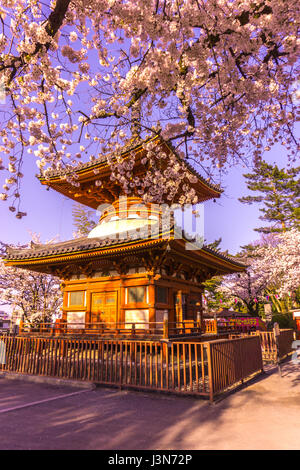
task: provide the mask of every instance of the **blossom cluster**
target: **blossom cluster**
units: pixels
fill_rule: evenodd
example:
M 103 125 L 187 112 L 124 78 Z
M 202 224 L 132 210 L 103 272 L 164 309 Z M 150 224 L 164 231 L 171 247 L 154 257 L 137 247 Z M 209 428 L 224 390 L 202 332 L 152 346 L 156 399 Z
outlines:
M 21 168 L 24 156 L 27 152 L 36 158 L 39 169 L 47 174 L 52 169 L 74 167 L 78 162 L 121 151 L 122 147 L 137 133 L 143 138 L 159 135 L 175 147 L 183 158 L 200 165 L 210 176 L 215 169 L 250 158 L 256 161 L 278 141 L 285 145 L 294 159 L 297 143 L 292 129 L 297 118 L 295 94 L 297 71 L 299 1 L 295 0 L 233 0 L 229 2 L 222 0 L 144 0 L 140 2 L 133 0 L 57 0 L 47 3 L 36 0 L 2 0 L 0 8 L 0 79 L 5 83 L 6 103 L 0 106 L 0 150 L 3 160 L 0 165 L 9 174 L 4 183 L 0 199 L 13 198 L 12 206 L 17 205 L 20 194 Z M 142 181 L 131 180 L 130 161 L 127 167 L 115 165 L 113 177 L 118 178 L 126 188 L 138 183 L 138 191 L 149 192 L 159 203 L 163 190 L 172 198 L 178 187 L 177 163 L 170 161 L 161 171 L 159 163 L 164 155 L 157 155 L 155 170 Z M 149 160 L 153 166 L 154 158 L 149 150 Z M 187 198 L 193 201 L 193 193 Z
M 247 305 L 251 302 L 265 301 L 266 293 L 270 290 L 275 290 L 278 296 L 284 297 L 297 290 L 300 285 L 300 232 L 296 229 L 292 229 L 282 233 L 265 236 L 241 259 L 247 266 L 246 272 L 241 274 L 232 274 L 224 277 L 219 291 L 231 298 L 237 297 Z
M 20 312 L 26 321 L 31 323 L 40 319 L 42 322 L 50 322 L 52 319 L 61 314 L 62 300 L 62 294 L 60 286 L 60 282 L 57 277 L 42 273 L 11 267 L 5 266 L 3 259 L 0 258 L 0 305 L 8 305 L 12 312 L 16 311 Z M 1 252 L 8 247 L 1 243 Z M 34 239 L 38 241 L 40 240 L 34 235 Z

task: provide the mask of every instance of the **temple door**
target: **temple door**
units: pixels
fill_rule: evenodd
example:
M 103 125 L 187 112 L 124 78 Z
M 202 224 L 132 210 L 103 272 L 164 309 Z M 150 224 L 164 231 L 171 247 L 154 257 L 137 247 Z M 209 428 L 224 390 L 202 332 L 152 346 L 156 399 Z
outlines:
M 115 328 L 115 324 L 117 321 L 117 292 L 106 292 L 105 295 L 105 305 L 104 310 L 101 317 L 101 321 L 105 323 L 110 323 L 109 327 L 111 328 Z
M 114 328 L 117 320 L 117 292 L 103 292 L 99 293 L 92 293 L 92 302 L 91 319 L 92 327 L 97 328 L 97 329 L 105 325 L 99 325 L 104 323 L 107 328 Z

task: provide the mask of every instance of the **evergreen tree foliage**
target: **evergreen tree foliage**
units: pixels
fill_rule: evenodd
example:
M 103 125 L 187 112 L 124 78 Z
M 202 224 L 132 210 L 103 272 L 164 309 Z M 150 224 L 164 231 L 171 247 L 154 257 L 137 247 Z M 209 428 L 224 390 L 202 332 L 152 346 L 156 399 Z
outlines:
M 277 165 L 273 165 L 269 164 L 262 159 L 253 173 L 243 174 L 247 181 L 247 185 L 248 189 L 259 194 L 246 196 L 239 199 L 240 202 L 247 204 L 261 203 L 262 205 L 259 210 L 263 214 L 259 217 L 263 221 L 268 222 L 272 225 L 256 228 L 255 230 L 263 233 L 280 232 L 285 231 L 293 227 L 300 228 L 300 183 L 299 179 L 300 167 L 288 169 L 279 169 Z
M 214 311 L 220 308 L 228 306 L 226 299 L 223 293 L 219 289 L 221 285 L 222 281 L 222 276 L 215 276 L 202 283 L 202 285 L 204 288 L 204 293 L 206 301 L 205 307 L 209 311 L 213 310 Z M 216 251 L 225 255 L 228 255 L 228 251 L 221 251 L 220 246 L 222 241 L 221 237 L 216 240 L 210 243 L 205 243 L 205 246 Z
M 73 222 L 74 226 L 76 230 L 75 235 L 74 233 L 75 238 L 88 236 L 88 233 L 98 224 L 95 220 L 95 212 L 79 203 L 75 203 L 72 210 Z

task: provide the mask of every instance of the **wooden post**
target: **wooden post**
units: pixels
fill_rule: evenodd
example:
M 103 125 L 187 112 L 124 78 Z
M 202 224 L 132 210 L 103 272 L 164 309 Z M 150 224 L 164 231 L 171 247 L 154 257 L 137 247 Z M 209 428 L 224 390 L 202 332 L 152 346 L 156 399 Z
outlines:
M 134 337 L 135 337 L 135 323 L 132 323 L 131 330 L 131 336 Z
M 57 319 L 55 320 L 54 331 L 54 336 L 56 336 L 60 335 L 60 330 L 62 322 L 62 319 Z
M 214 386 L 213 373 L 212 362 L 211 347 L 210 342 L 208 342 L 206 343 L 207 351 L 208 368 L 209 388 L 209 393 L 210 403 L 213 403 L 214 397 Z
M 124 285 L 124 280 L 123 276 L 120 276 L 120 286 L 119 291 L 120 295 L 118 300 L 118 304 L 117 321 L 120 323 L 124 323 L 124 328 L 125 326 L 125 312 L 126 308 L 125 299 L 125 294 L 126 288 Z
M 168 310 L 164 310 L 163 331 L 163 338 L 166 339 L 169 337 L 168 319 Z
M 203 332 L 201 330 L 201 312 L 199 311 L 197 311 L 197 328 L 201 331 L 199 332 Z
M 217 323 L 217 315 L 218 314 L 214 313 L 214 330 L 215 334 L 218 334 Z
M 150 283 L 149 281 L 148 290 L 148 296 L 149 303 L 148 301 L 149 309 L 149 315 L 150 331 L 151 329 L 151 325 L 154 325 L 154 331 L 155 333 L 156 323 L 156 317 L 155 298 L 155 285 L 153 279 Z
M 280 356 L 279 358 L 280 352 L 278 339 L 280 335 L 280 331 L 278 323 L 276 322 L 275 324 L 274 322 L 273 333 L 275 341 L 276 349 L 276 359 L 278 370 L 280 377 L 282 377 L 281 367 L 280 362 Z
M 198 314 L 200 314 L 200 325 L 199 327 L 202 334 L 202 329 L 205 329 L 203 315 L 204 311 L 203 304 L 203 289 L 201 292 L 200 298 L 200 302 L 196 302 L 198 303 L 196 304 L 198 309 L 197 314 L 197 320 L 198 318 Z
M 60 342 L 60 356 L 62 357 L 66 357 L 68 355 L 68 351 L 67 342 L 65 339 L 61 339 Z M 78 341 L 78 348 L 80 343 Z
M 23 320 L 20 320 L 19 327 L 19 334 L 23 332 L 24 327 L 24 323 Z

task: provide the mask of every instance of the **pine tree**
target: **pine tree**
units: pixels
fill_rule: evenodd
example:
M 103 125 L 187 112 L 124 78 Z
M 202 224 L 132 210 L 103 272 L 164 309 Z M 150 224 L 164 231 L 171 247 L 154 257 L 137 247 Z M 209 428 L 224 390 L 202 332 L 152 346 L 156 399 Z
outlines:
M 206 307 L 208 311 L 214 311 L 219 309 L 223 307 L 228 307 L 226 297 L 219 291 L 222 281 L 222 276 L 215 276 L 202 283 L 204 290 L 206 302 Z M 228 251 L 221 251 L 220 245 L 222 241 L 222 237 L 210 243 L 205 243 L 205 246 L 221 254 L 228 255 Z
M 257 167 L 255 172 L 242 175 L 246 178 L 248 189 L 261 194 L 254 196 L 250 195 L 239 199 L 240 202 L 247 204 L 262 203 L 264 206 L 259 209 L 262 214 L 259 218 L 264 221 L 268 222 L 272 225 L 256 228 L 255 230 L 262 233 L 280 232 L 285 231 L 293 227 L 300 228 L 300 184 L 299 177 L 300 167 L 292 168 L 287 170 L 283 169 L 279 169 L 277 165 L 274 166 L 262 160 Z
M 76 238 L 83 237 L 87 236 L 90 231 L 98 224 L 94 219 L 95 217 L 95 212 L 87 208 L 79 203 L 75 203 L 73 207 L 72 213 L 73 219 L 73 223 L 76 229 L 76 233 L 74 234 Z

